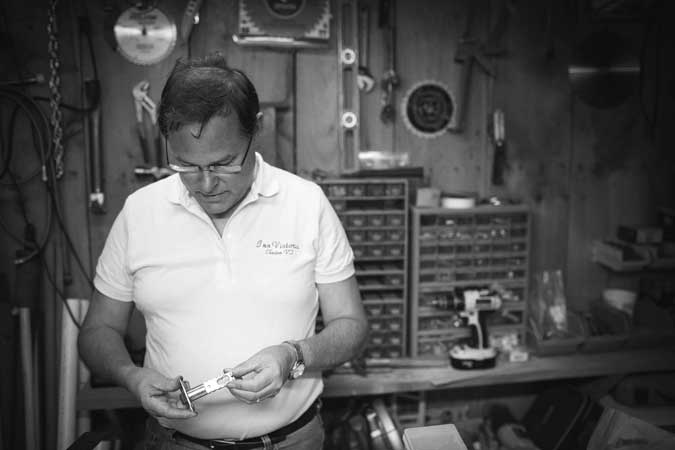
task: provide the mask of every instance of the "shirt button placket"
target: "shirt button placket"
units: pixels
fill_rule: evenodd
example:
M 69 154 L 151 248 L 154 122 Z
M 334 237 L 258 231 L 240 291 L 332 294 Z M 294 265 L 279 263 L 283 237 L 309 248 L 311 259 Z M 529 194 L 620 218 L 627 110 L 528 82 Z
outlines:
M 227 226 L 223 233 L 220 244 L 223 252 L 223 259 L 226 272 L 226 276 L 230 278 L 230 282 L 234 282 L 234 274 L 232 268 L 230 255 L 232 251 L 232 238 L 231 240 L 232 232 L 228 231 Z

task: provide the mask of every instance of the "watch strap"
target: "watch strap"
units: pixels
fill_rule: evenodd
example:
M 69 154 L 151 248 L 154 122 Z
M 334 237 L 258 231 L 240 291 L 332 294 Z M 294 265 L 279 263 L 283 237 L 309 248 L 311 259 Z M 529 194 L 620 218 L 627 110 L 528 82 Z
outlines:
M 284 341 L 283 343 L 291 346 L 295 349 L 296 355 L 296 360 L 294 364 L 294 367 L 300 364 L 304 364 L 304 356 L 302 352 L 302 350 L 300 346 L 297 342 L 293 341 Z

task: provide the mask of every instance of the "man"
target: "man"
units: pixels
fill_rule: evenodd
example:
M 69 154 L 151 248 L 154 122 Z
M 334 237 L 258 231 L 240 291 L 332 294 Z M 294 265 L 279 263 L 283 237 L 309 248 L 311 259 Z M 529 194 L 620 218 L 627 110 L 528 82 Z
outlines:
M 79 336 L 79 353 L 93 372 L 110 378 L 133 393 L 150 415 L 146 432 L 146 448 L 237 448 L 320 449 L 324 438 L 317 403 L 323 387 L 321 371 L 351 359 L 363 348 L 367 333 L 367 323 L 354 276 L 353 255 L 338 218 L 318 185 L 266 164 L 255 149 L 261 118 L 256 90 L 244 73 L 227 67 L 224 57 L 216 55 L 176 64 L 163 89 L 159 112 L 159 128 L 166 140 L 169 166 L 179 173 L 145 187 L 129 196 L 113 225 L 97 265 L 95 281 L 96 290 Z M 195 385 L 219 375 L 225 369 L 233 370 L 234 382 L 196 401 L 197 414 L 187 410 L 178 397 L 180 375 Z M 134 366 L 123 343 L 127 322 L 134 306 L 144 315 L 147 329 L 144 367 Z M 319 307 L 326 327 L 315 335 L 315 320 Z

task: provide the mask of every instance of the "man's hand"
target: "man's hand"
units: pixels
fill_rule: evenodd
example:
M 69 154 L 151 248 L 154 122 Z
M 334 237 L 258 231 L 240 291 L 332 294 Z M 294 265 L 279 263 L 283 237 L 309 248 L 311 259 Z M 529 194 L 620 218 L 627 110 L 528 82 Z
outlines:
M 180 401 L 178 393 L 179 389 L 178 377 L 173 379 L 164 376 L 153 369 L 141 368 L 135 367 L 128 376 L 127 388 L 139 399 L 144 409 L 151 415 L 155 417 L 162 417 L 170 419 L 185 419 L 195 417 L 196 413 L 192 412 Z
M 286 381 L 291 368 L 295 361 L 295 353 L 291 346 L 284 344 L 265 348 L 260 351 L 244 362 L 231 369 L 235 379 L 227 385 L 233 396 L 249 404 L 259 402 L 274 396 L 279 392 Z

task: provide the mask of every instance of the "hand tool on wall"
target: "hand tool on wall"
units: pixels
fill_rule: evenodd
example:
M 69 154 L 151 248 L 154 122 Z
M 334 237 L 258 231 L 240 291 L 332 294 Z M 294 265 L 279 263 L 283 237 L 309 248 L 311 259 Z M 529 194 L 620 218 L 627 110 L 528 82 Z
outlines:
M 447 130 L 458 133 L 463 132 L 466 122 L 466 117 L 470 96 L 471 82 L 474 64 L 478 65 L 487 76 L 494 77 L 494 72 L 488 58 L 502 55 L 506 52 L 501 46 L 500 42 L 506 30 L 510 13 L 509 0 L 502 0 L 498 5 L 499 11 L 496 23 L 492 26 L 484 43 L 473 36 L 473 24 L 476 13 L 476 3 L 469 0 L 467 16 L 464 29 L 458 43 L 454 58 L 455 62 L 461 65 L 460 70 L 458 95 L 456 101 L 455 118 L 454 122 Z
M 502 186 L 504 183 L 504 173 L 508 166 L 506 147 L 505 130 L 504 115 L 503 111 L 496 109 L 492 115 L 491 126 L 492 130 L 491 134 L 494 145 L 494 151 L 491 180 L 493 185 L 498 186 Z
M 190 411 L 195 412 L 195 408 L 193 402 L 200 398 L 225 387 L 234 379 L 232 372 L 223 370 L 223 374 L 208 380 L 193 388 L 190 388 L 190 383 L 182 378 L 184 377 L 179 377 L 180 397 L 181 402 L 190 409 Z
M 89 197 L 89 205 L 92 211 L 97 214 L 105 214 L 105 195 L 103 187 L 104 183 L 103 178 L 104 169 L 103 164 L 102 139 L 101 131 L 102 127 L 101 120 L 100 95 L 100 84 L 98 80 L 87 80 L 84 88 L 88 103 L 97 105 L 94 109 L 90 111 L 87 122 L 89 140 L 91 171 L 91 185 Z
M 244 46 L 256 46 L 290 48 L 317 48 L 326 47 L 329 43 L 332 16 L 331 11 L 330 0 L 296 1 L 282 1 L 238 0 L 238 32 L 231 35 L 234 43 Z M 336 9 L 339 15 L 339 8 L 340 0 Z
M 173 172 L 169 169 L 162 166 L 163 154 L 160 137 L 157 127 L 157 118 L 156 105 L 148 94 L 150 84 L 147 80 L 143 80 L 133 87 L 132 94 L 134 100 L 136 119 L 136 130 L 142 152 L 144 165 L 134 168 L 134 174 L 138 176 L 150 176 L 159 179 L 172 174 Z M 149 117 L 149 123 L 144 117 Z
M 89 208 L 95 214 L 105 214 L 104 169 L 101 112 L 101 88 L 96 61 L 95 52 L 92 41 L 92 30 L 91 19 L 86 15 L 78 17 L 79 38 L 78 49 L 78 60 L 81 67 L 79 71 L 80 79 L 83 89 L 84 107 L 86 111 L 82 118 L 85 141 L 89 163 Z M 88 48 L 91 68 L 92 72 L 91 76 L 86 76 L 84 47 L 85 43 Z
M 380 116 L 383 123 L 392 123 L 395 119 L 394 95 L 395 88 L 400 84 L 400 80 L 396 72 L 396 17 L 395 4 L 396 0 L 380 0 L 379 9 L 379 26 L 384 31 L 385 53 L 386 57 L 385 68 L 386 68 L 381 81 L 382 93 L 382 108 Z
M 357 80 L 359 89 L 367 93 L 373 90 L 375 81 L 368 67 L 369 63 L 369 54 L 370 32 L 369 27 L 370 15 L 368 6 L 361 6 L 359 10 L 359 25 L 358 29 L 359 45 L 358 60 L 359 58 L 358 76 Z
M 359 101 L 357 48 L 358 44 L 358 0 L 340 0 L 337 7 L 337 53 L 339 70 L 337 75 L 338 93 L 338 116 L 340 120 L 338 138 L 338 144 L 340 152 L 340 171 L 344 173 L 353 172 L 359 169 L 359 163 L 358 156 L 360 151 L 359 132 Z
M 474 62 L 478 62 L 486 74 L 493 75 L 487 63 L 483 58 L 479 50 L 480 44 L 476 38 L 472 37 L 472 32 L 473 24 L 476 12 L 476 6 L 470 2 L 464 29 L 461 37 L 458 43 L 454 57 L 454 61 L 460 65 L 459 86 L 456 104 L 456 108 L 455 121 L 448 130 L 455 132 L 463 132 L 466 118 L 466 111 L 470 97 L 471 79 Z
M 189 0 L 185 8 L 182 18 L 180 30 L 181 37 L 184 42 L 188 42 L 194 25 L 198 24 L 200 20 L 199 11 L 202 4 L 202 0 Z

